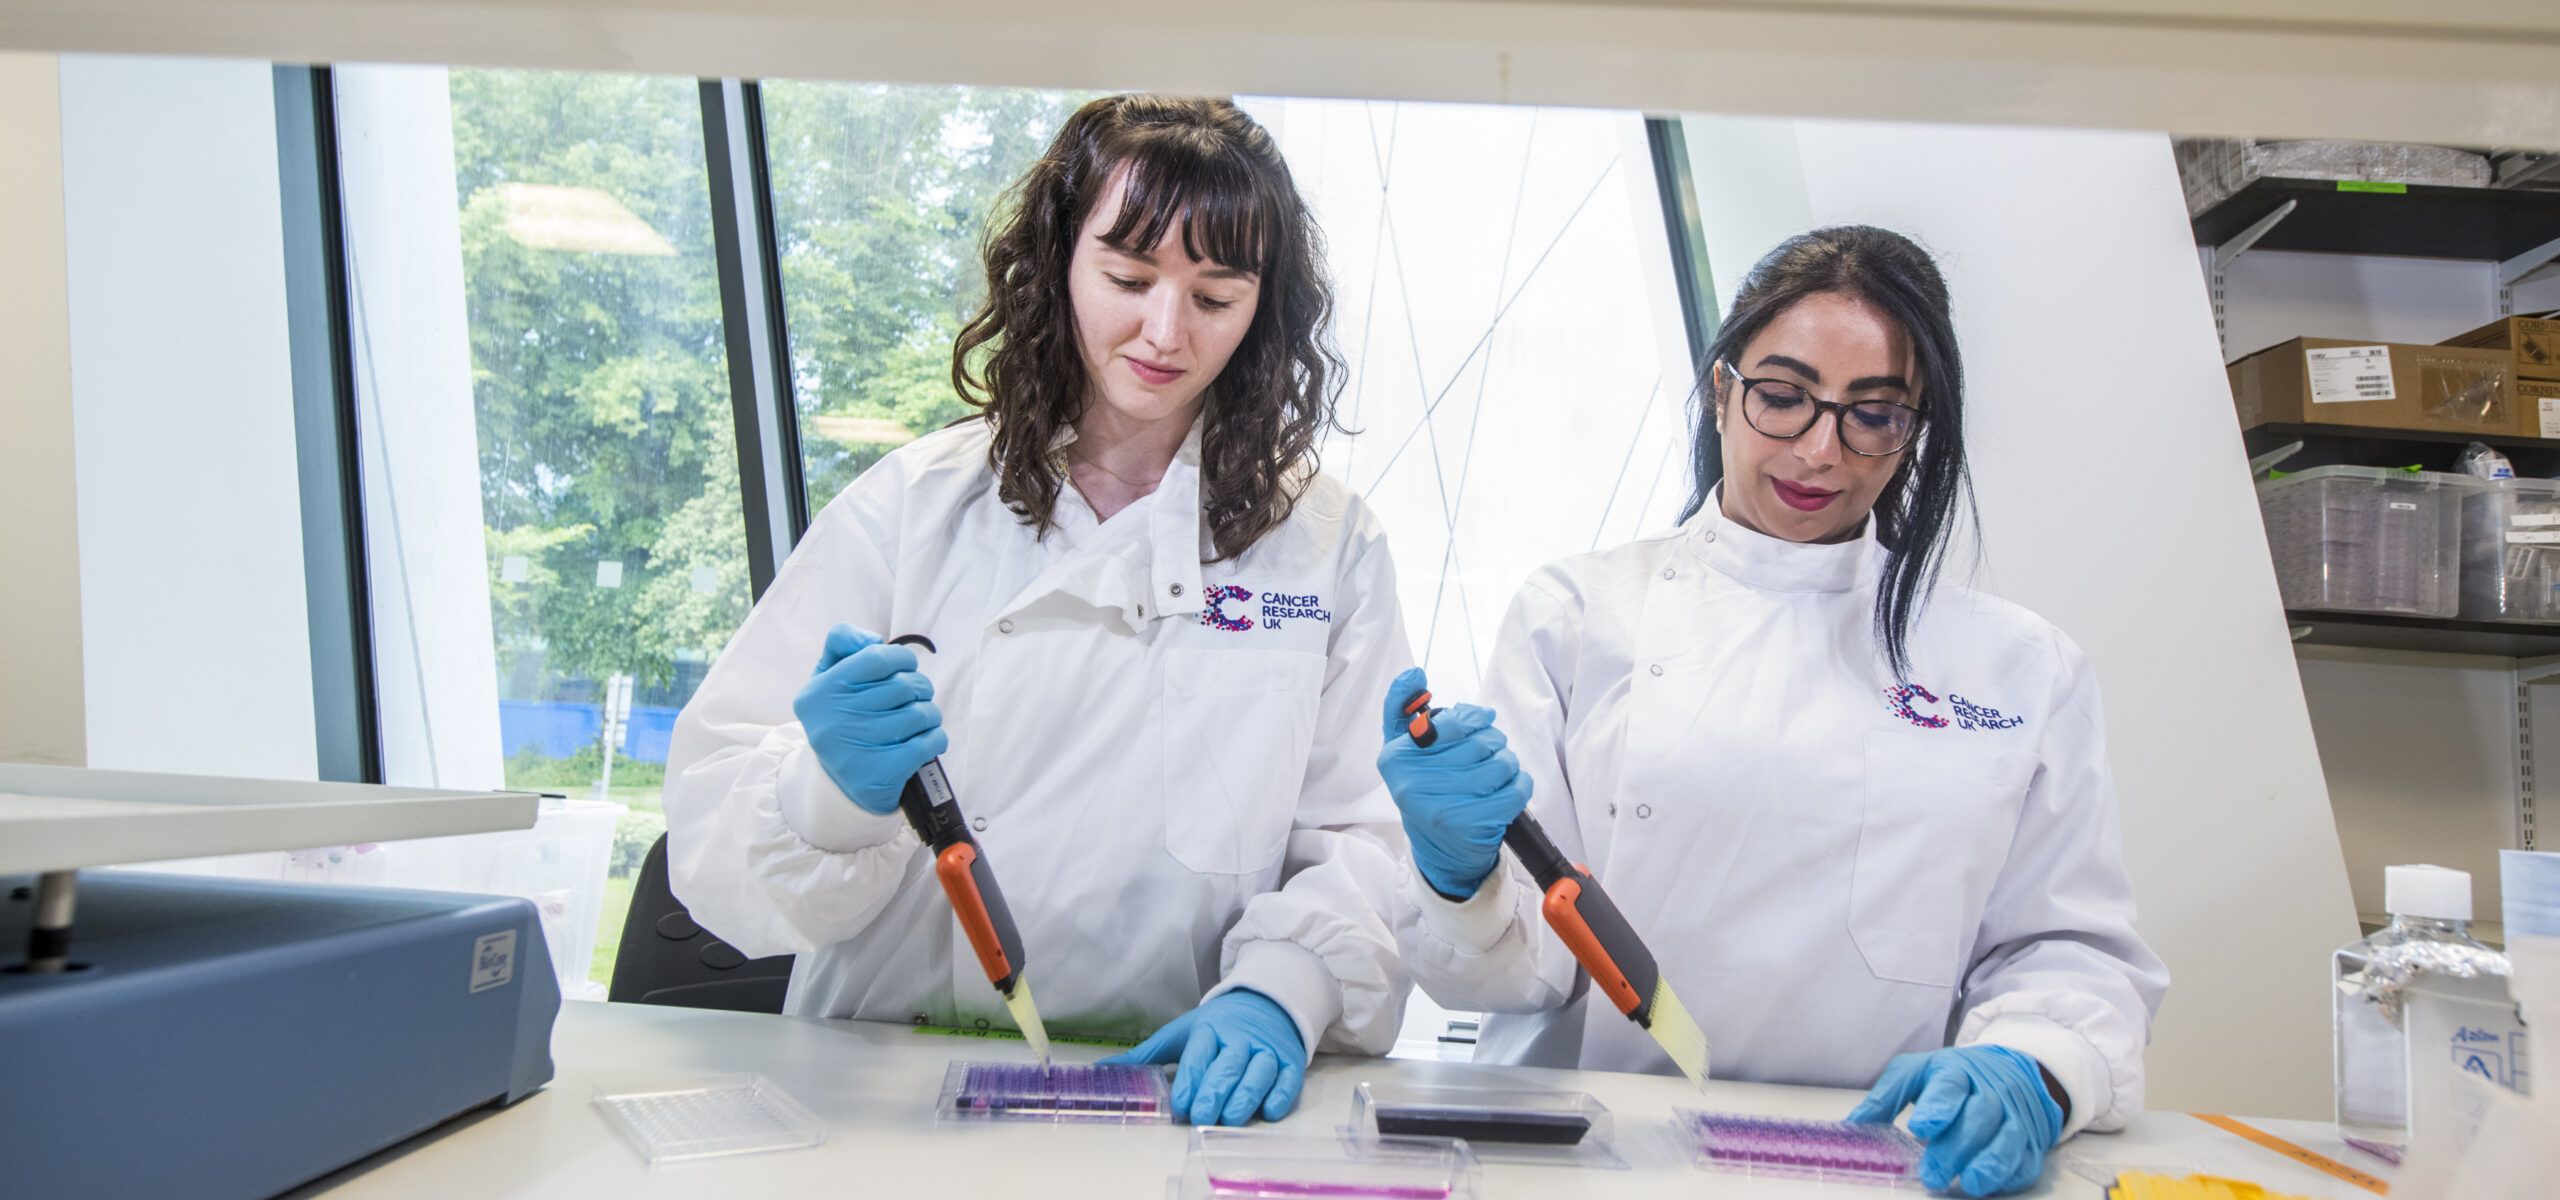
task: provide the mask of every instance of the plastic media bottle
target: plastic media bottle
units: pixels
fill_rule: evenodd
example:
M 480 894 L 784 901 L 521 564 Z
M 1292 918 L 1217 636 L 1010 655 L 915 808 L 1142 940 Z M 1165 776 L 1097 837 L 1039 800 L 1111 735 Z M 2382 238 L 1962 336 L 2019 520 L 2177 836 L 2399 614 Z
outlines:
M 2515 1091 L 2528 1091 L 2524 1033 L 2508 991 L 2509 960 L 2470 937 L 2470 878 L 2467 872 L 2423 865 L 2387 867 L 2385 905 L 2393 920 L 2387 928 L 2336 952 L 2333 1002 L 2337 1123 L 2346 1142 L 2395 1162 L 2410 1143 L 2412 1126 L 2453 1119 L 2442 1082 L 2456 1071 Z

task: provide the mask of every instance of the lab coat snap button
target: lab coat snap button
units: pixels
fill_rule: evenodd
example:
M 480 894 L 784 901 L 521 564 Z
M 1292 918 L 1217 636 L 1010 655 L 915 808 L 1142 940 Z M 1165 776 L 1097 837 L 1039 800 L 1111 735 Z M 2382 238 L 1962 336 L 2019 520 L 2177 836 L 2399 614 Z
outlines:
M 1179 597 L 1183 594 L 1183 586 L 1177 583 L 1169 586 L 1169 591 L 1172 596 Z
M 1639 819 L 1649 819 L 1651 812 L 1650 805 L 1639 805 L 1636 810 L 1636 814 Z
M 1664 674 L 1664 668 L 1659 664 L 1655 664 L 1649 667 L 1650 674 L 1658 677 Z
M 1001 634 L 1011 634 L 1014 630 L 1014 623 L 1009 620 L 1004 620 L 999 622 L 998 628 Z
M 1676 569 L 1667 567 L 1662 573 L 1662 578 L 1666 580 L 1674 579 L 1676 575 Z
M 987 829 L 988 825 L 987 819 L 982 816 L 972 819 L 972 828 L 976 831 L 983 832 Z
M 1704 540 L 1710 543 L 1714 542 L 1718 536 L 1715 530 L 1707 530 L 1704 535 Z

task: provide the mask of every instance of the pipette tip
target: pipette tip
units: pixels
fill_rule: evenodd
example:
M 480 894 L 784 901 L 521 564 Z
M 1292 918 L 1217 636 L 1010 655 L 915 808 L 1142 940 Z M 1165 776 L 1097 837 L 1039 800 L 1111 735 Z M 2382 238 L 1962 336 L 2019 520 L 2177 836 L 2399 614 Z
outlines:
M 1052 1060 L 1051 1043 L 1025 978 L 1017 976 L 1012 993 L 1005 997 L 1006 1005 L 1044 1072 L 1049 1068 Z

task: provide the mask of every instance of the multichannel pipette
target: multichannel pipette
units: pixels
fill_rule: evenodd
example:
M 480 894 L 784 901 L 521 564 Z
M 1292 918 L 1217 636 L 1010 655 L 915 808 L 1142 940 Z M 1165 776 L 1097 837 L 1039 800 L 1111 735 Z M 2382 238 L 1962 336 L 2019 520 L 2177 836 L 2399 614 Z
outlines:
M 972 836 L 938 757 L 929 761 L 905 782 L 898 804 L 909 823 L 934 856 L 935 871 L 982 966 L 1044 1068 L 1050 1063 L 1050 1042 L 1024 976 L 1026 959 L 1019 932 L 979 844 Z M 935 646 L 926 636 L 909 634 L 891 639 L 891 644 L 914 645 L 935 653 Z
M 1708 1048 L 1705 1037 L 1661 975 L 1656 960 L 1589 871 L 1562 854 L 1534 818 L 1524 811 L 1512 821 L 1503 838 L 1544 894 L 1542 910 L 1552 928 L 1602 992 L 1627 1016 L 1656 1039 L 1682 1073 L 1703 1088 L 1707 1078 Z M 1417 691 L 1400 706 L 1409 719 L 1408 732 L 1417 746 L 1427 748 L 1437 740 L 1429 691 Z

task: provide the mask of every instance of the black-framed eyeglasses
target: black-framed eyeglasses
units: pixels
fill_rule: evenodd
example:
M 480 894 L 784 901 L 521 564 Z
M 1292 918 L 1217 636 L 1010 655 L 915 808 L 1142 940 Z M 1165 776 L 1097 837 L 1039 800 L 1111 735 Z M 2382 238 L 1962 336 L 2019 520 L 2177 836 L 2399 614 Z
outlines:
M 1757 433 L 1786 441 L 1806 434 L 1827 411 L 1835 416 L 1835 426 L 1842 446 L 1860 457 L 1886 457 L 1907 448 L 1920 427 L 1920 409 L 1894 401 L 1870 400 L 1845 403 L 1817 399 L 1799 385 L 1784 380 L 1744 378 L 1730 360 L 1721 365 L 1728 377 L 1742 385 L 1742 417 Z

